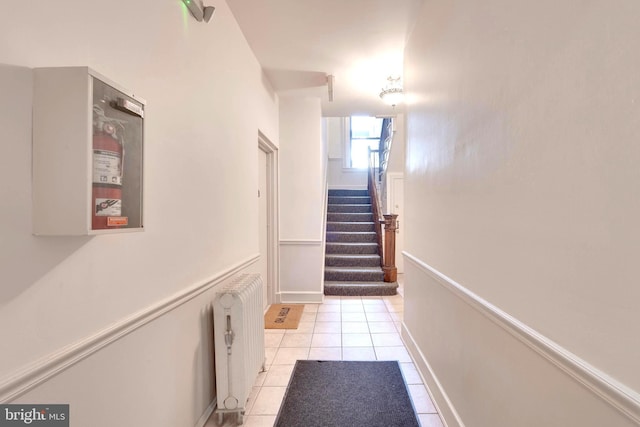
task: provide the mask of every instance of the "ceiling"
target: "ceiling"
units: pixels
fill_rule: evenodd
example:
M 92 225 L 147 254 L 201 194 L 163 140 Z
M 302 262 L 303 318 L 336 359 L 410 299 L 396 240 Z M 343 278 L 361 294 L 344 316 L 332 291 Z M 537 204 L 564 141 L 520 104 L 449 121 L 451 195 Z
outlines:
M 384 104 L 378 95 L 390 74 L 402 75 L 403 50 L 405 42 L 419 8 L 424 0 L 329 0 L 317 1 L 303 0 L 228 0 L 229 5 L 254 53 L 275 90 L 282 96 L 312 96 L 321 97 L 323 116 L 376 115 L 394 114 L 394 109 Z M 327 75 L 334 75 L 333 102 L 328 101 Z M 402 109 L 400 105 L 395 108 L 396 112 Z

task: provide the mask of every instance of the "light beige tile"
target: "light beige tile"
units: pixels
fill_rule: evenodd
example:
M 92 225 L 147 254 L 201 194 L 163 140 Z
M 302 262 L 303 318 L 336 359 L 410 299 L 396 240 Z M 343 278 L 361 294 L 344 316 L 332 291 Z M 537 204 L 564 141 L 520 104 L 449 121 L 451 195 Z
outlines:
M 396 328 L 396 330 L 400 333 L 402 330 L 402 322 L 398 321 L 394 321 L 393 323 Z
M 308 333 L 312 333 L 314 328 L 315 322 L 304 322 L 300 321 L 297 329 L 286 329 L 286 330 L 285 334 L 289 334 Z
M 340 333 L 341 331 L 341 322 L 316 322 L 314 330 L 314 333 Z
M 382 302 L 382 297 L 380 296 L 362 296 L 361 299 L 363 303 L 363 304 L 367 304 L 372 303 L 376 301 L 378 301 Z
M 342 298 L 341 303 L 342 307 L 349 306 L 362 306 L 362 302 L 361 298 L 357 297 L 353 297 L 355 298 L 349 299 Z
M 339 304 L 321 304 L 318 309 L 318 313 L 335 312 L 340 312 L 341 310 L 341 305 Z
M 249 394 L 248 398 L 247 399 L 247 403 L 245 408 L 245 412 L 248 413 L 252 408 L 258 395 L 261 388 L 262 387 L 253 387 Z
M 444 427 L 444 425 L 441 420 L 438 414 L 418 414 L 418 419 L 420 423 L 421 427 Z
M 265 356 L 266 360 L 265 362 L 267 366 L 272 364 L 278 349 L 279 348 L 265 348 Z
M 298 360 L 306 360 L 309 352 L 309 348 L 279 348 L 275 356 L 273 361 L 273 365 L 280 365 L 284 364 L 287 365 L 294 364 Z
M 320 304 L 305 304 L 303 311 L 303 313 L 317 313 Z
M 388 311 L 387 307 L 383 304 L 379 305 L 375 304 L 377 305 L 366 305 L 365 304 L 364 309 L 366 313 L 371 313 L 380 312 L 387 313 Z
M 259 372 L 254 382 L 254 386 L 257 387 L 261 387 L 263 384 L 267 375 L 268 371 L 268 367 L 267 366 L 267 371 L 261 372 Z
M 400 363 L 399 365 L 402 371 L 404 377 L 407 384 L 422 384 L 423 382 L 417 369 L 413 363 Z
M 284 386 L 286 387 L 289 383 L 290 378 L 295 365 L 274 365 L 270 368 L 265 377 L 263 386 Z
M 343 347 L 342 351 L 343 355 L 343 360 L 368 361 L 375 361 L 376 359 L 375 353 L 373 347 Z
M 402 296 L 400 295 L 394 295 L 392 296 L 384 296 L 382 297 L 383 301 L 387 304 L 402 304 L 404 300 Z
M 372 334 L 375 333 L 396 333 L 397 331 L 396 327 L 395 326 L 392 322 L 370 322 L 372 323 L 368 323 L 369 329 Z
M 388 311 L 392 313 L 401 313 L 405 310 L 404 309 L 402 305 L 389 305 L 387 308 Z
M 372 340 L 374 347 L 390 346 L 388 347 L 397 346 L 402 346 L 404 345 L 398 333 L 377 333 L 371 335 Z
M 308 359 L 311 360 L 342 360 L 342 349 L 339 347 L 333 347 L 317 348 L 311 347 Z
M 341 333 L 335 333 L 333 334 L 314 334 L 311 343 L 311 347 L 339 347 L 342 345 L 341 338 Z
M 252 415 L 245 417 L 245 421 L 243 425 L 245 427 L 273 427 L 276 419 L 276 415 Z
M 345 322 L 363 322 L 367 321 L 367 319 L 364 312 L 358 313 L 344 313 L 343 311 L 342 316 L 342 321 Z
M 386 312 L 372 313 L 366 312 L 366 317 L 367 321 L 371 322 L 392 321 L 390 314 Z
M 409 394 L 411 398 L 417 413 L 437 413 L 434 405 L 424 385 L 415 384 L 411 385 L 408 385 Z
M 265 333 L 265 348 L 275 348 L 279 347 L 280 344 L 284 335 L 286 331 L 282 330 L 278 333 Z
M 343 347 L 368 347 L 373 345 L 371 339 L 370 334 L 365 334 L 359 333 L 361 334 L 342 334 L 342 342 Z
M 369 333 L 369 328 L 367 323 L 365 322 L 343 322 L 342 325 L 342 332 L 345 333 Z
M 412 362 L 410 357 L 404 346 L 396 346 L 392 347 L 375 347 L 375 351 L 377 356 L 377 360 L 396 360 L 400 362 Z
M 309 312 L 307 313 L 303 313 L 300 319 L 301 322 L 315 322 L 317 313 L 315 312 Z
M 362 305 L 361 304 L 357 305 L 351 304 L 353 305 L 343 305 L 342 308 L 341 312 L 344 313 L 364 313 L 364 309 Z
M 297 334 L 287 334 L 284 336 L 280 345 L 280 348 L 287 347 L 310 347 L 311 343 L 312 334 L 304 334 L 301 333 Z
M 259 392 L 251 409 L 248 413 L 248 415 L 277 415 L 279 409 L 281 405 L 286 389 L 286 387 L 261 387 Z
M 393 312 L 395 313 L 390 313 L 391 319 L 396 322 L 402 322 L 404 314 L 404 312 Z
M 340 304 L 341 297 L 339 296 L 324 296 L 323 304 Z
M 341 319 L 341 313 L 337 312 L 319 312 L 316 318 L 316 322 L 325 321 L 340 321 Z

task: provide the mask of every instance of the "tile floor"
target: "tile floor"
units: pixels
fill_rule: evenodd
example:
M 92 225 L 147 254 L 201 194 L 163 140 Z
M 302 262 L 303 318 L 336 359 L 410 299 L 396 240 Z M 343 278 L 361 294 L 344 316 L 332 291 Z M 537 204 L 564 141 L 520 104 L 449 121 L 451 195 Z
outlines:
M 300 359 L 323 360 L 398 360 L 407 382 L 410 395 L 422 427 L 443 427 L 441 420 L 421 379 L 400 337 L 400 326 L 403 313 L 402 278 L 399 278 L 400 287 L 399 295 L 384 297 L 326 297 L 323 304 L 306 304 L 299 328 L 294 330 L 265 330 L 265 339 L 267 371 L 259 375 L 251 393 L 245 418 L 245 427 L 273 426 L 296 360 Z M 204 427 L 218 427 L 217 421 L 218 417 L 214 414 Z M 224 426 L 234 425 L 235 416 L 226 416 Z

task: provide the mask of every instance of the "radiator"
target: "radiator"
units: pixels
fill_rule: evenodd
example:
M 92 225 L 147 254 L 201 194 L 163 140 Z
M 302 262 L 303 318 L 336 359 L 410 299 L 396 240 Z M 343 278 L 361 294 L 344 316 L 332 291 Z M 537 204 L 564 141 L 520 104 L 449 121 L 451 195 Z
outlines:
M 243 274 L 237 276 L 216 295 L 213 307 L 217 411 L 221 426 L 224 413 L 231 412 L 237 413 L 239 424 L 242 424 L 248 398 L 258 374 L 265 370 L 263 285 L 259 274 Z

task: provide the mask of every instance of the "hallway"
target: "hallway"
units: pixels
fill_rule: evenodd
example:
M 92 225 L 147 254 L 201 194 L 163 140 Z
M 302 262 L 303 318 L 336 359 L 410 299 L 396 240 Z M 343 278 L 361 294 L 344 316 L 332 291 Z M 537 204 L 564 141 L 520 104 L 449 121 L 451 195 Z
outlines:
M 442 427 L 442 423 L 422 381 L 399 336 L 403 311 L 403 301 L 402 274 L 398 280 L 400 287 L 398 295 L 379 297 L 364 297 L 326 296 L 323 304 L 306 304 L 298 330 L 266 330 L 265 339 L 267 366 L 267 372 L 260 374 L 250 397 L 245 427 L 269 427 L 273 425 L 296 360 L 300 359 L 329 360 L 399 360 L 410 394 L 422 427 Z M 219 427 L 215 413 L 204 427 Z M 235 416 L 226 416 L 224 426 L 234 426 Z

